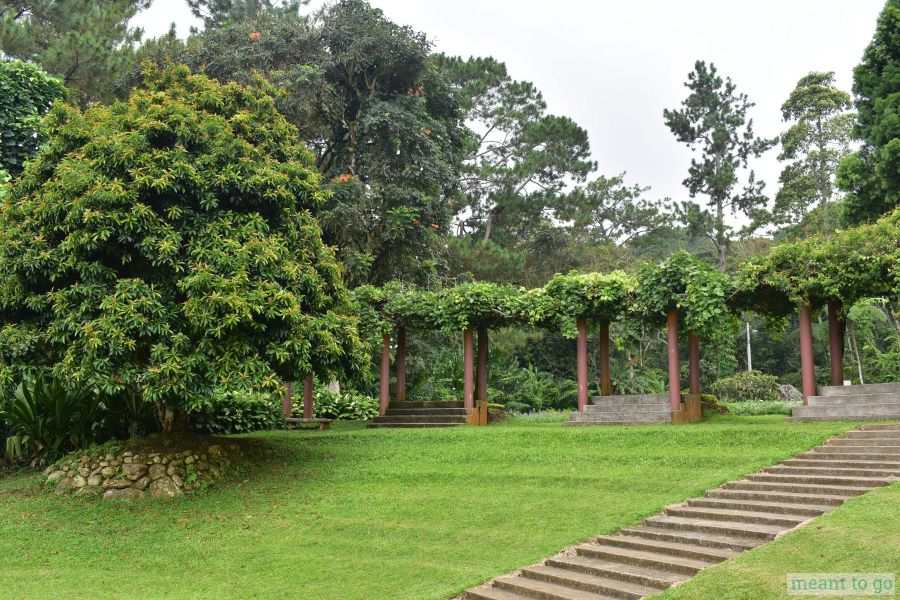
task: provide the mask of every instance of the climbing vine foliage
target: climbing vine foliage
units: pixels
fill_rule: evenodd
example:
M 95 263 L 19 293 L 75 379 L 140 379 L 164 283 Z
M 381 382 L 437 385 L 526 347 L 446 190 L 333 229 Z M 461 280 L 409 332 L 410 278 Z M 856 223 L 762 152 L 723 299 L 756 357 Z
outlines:
M 128 101 L 84 111 L 59 103 L 49 112 L 49 141 L 7 193 L 0 207 L 0 381 L 6 385 L 37 364 L 111 394 L 131 387 L 172 415 L 192 408 L 214 388 L 276 387 L 282 380 L 299 380 L 307 373 L 348 378 L 358 375 L 367 359 L 334 252 L 324 244 L 313 212 L 323 200 L 310 152 L 297 143 L 297 131 L 277 113 L 268 85 L 261 80 L 254 88 L 220 84 L 176 66 L 164 71 L 147 73 L 146 88 L 133 90 Z

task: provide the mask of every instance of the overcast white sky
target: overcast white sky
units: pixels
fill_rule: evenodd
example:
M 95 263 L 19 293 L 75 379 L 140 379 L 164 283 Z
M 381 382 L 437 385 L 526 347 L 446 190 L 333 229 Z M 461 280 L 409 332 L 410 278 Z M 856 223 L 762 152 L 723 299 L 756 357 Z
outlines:
M 836 71 L 838 86 L 850 91 L 853 70 L 873 34 L 883 0 L 759 0 L 748 2 L 720 0 L 593 0 L 371 0 L 393 20 L 426 33 L 439 51 L 466 56 L 491 55 L 505 62 L 513 78 L 533 81 L 544 94 L 550 112 L 569 116 L 589 131 L 593 154 L 601 173 L 612 175 L 627 170 L 629 181 L 653 187 L 648 196 L 688 199 L 682 183 L 690 162 L 690 152 L 677 141 L 663 123 L 662 109 L 677 107 L 686 94 L 683 84 L 696 59 L 711 61 L 757 104 L 751 112 L 758 135 L 775 136 L 785 128 L 779 109 L 798 79 L 810 71 Z M 151 37 L 164 33 L 174 21 L 183 37 L 196 22 L 182 0 L 154 0 L 151 8 L 134 20 Z M 756 172 L 767 184 L 768 194 L 774 195 L 780 170 L 774 149 L 756 163 Z M 312 8 L 322 5 L 322 0 L 314 0 Z

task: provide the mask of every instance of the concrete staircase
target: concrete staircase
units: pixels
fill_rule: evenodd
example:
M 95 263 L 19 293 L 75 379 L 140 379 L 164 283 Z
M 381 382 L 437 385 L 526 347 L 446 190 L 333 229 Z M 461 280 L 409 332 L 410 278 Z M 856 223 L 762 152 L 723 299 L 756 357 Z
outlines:
M 469 600 L 601 600 L 645 598 L 689 579 L 700 571 L 759 546 L 873 488 L 887 485 L 900 475 L 900 425 L 873 425 L 859 428 L 789 460 L 710 491 L 703 497 L 688 500 L 646 520 L 642 525 L 621 530 L 617 535 L 600 536 L 511 575 L 496 578 L 486 585 L 468 590 L 462 598 Z
M 389 405 L 384 416 L 376 416 L 368 426 L 370 428 L 421 428 L 457 426 L 466 424 L 466 412 L 462 402 L 434 402 L 392 401 Z
M 900 383 L 889 383 L 887 384 L 872 384 L 848 386 L 828 386 L 818 388 L 819 395 L 808 397 L 808 406 L 795 407 L 792 412 L 792 419 L 797 420 L 843 420 L 866 419 L 900 419 Z
M 668 395 L 664 394 L 658 395 L 630 395 L 596 396 L 590 398 L 583 413 L 573 412 L 569 420 L 564 424 L 570 426 L 638 424 L 671 423 L 671 410 Z

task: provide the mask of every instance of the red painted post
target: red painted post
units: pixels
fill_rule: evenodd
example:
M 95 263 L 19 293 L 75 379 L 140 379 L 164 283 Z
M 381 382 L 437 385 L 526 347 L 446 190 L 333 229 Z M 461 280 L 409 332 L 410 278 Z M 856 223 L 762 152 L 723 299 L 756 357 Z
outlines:
M 467 414 L 471 414 L 474 407 L 474 354 L 473 329 L 469 326 L 464 332 L 464 404 Z
M 802 380 L 802 387 L 803 403 L 805 407 L 808 403 L 808 397 L 815 395 L 816 391 L 813 350 L 812 325 L 811 307 L 808 305 L 801 305 L 799 312 L 800 345 Z
M 676 411 L 681 410 L 680 375 L 680 367 L 678 343 L 678 315 L 676 310 L 669 310 L 667 314 L 668 342 L 668 363 L 669 395 L 671 410 Z
M 609 328 L 609 322 L 602 321 L 599 326 L 599 349 L 600 387 L 601 395 L 607 396 L 611 395 L 610 347 Z
M 844 341 L 843 332 L 844 326 L 842 321 L 839 316 L 840 306 L 839 302 L 836 301 L 828 303 L 829 342 L 830 360 L 831 358 L 830 381 L 831 385 L 838 386 L 843 385 L 844 376 L 843 371 L 843 357 Z
M 285 384 L 285 392 L 283 398 L 283 402 L 282 409 L 283 417 L 290 417 L 292 410 L 292 391 L 293 383 L 288 380 Z
M 402 327 L 397 330 L 397 342 L 396 363 L 395 367 L 396 371 L 396 399 L 403 402 L 406 398 L 406 330 Z
M 688 350 L 689 354 L 689 381 L 690 393 L 693 395 L 700 394 L 700 351 L 699 338 L 691 331 L 688 335 L 688 340 L 689 346 Z
M 487 401 L 488 363 L 488 331 L 486 327 L 481 326 L 478 330 L 478 358 L 477 381 L 477 399 L 480 401 Z
M 386 412 L 389 402 L 390 366 L 390 336 L 383 332 L 382 341 L 383 339 L 382 350 L 380 376 L 380 415 L 384 416 Z
M 304 386 L 304 419 L 313 419 L 313 378 L 312 374 L 308 374 L 305 379 Z
M 578 333 L 576 348 L 577 348 L 577 381 L 578 387 L 577 408 L 579 412 L 584 412 L 588 397 L 588 376 L 587 353 L 587 324 L 585 319 L 579 318 L 576 322 Z

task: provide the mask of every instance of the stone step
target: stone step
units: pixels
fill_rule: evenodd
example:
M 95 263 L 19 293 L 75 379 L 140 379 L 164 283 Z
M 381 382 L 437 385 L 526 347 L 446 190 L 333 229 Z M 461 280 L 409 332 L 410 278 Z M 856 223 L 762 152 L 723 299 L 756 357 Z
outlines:
M 644 425 L 656 425 L 670 423 L 671 419 L 670 418 L 665 420 L 657 420 L 653 421 L 641 420 L 600 420 L 566 421 L 562 424 L 566 426 L 602 426 L 625 425 L 635 426 Z
M 647 526 L 671 529 L 684 530 L 717 535 L 759 539 L 764 541 L 774 539 L 775 536 L 789 528 L 782 526 L 754 523 L 723 521 L 725 520 L 709 520 L 690 517 L 670 516 L 648 518 L 645 522 Z
M 808 406 L 832 406 L 886 404 L 900 405 L 900 393 L 877 392 L 879 393 L 855 394 L 848 394 L 824 396 L 820 395 L 816 396 L 810 396 L 808 399 Z
M 592 540 L 595 544 L 667 554 L 700 560 L 704 560 L 716 562 L 734 557 L 739 553 L 728 549 L 712 548 L 677 542 L 653 540 L 638 536 L 617 535 L 615 536 L 597 536 Z
M 900 445 L 885 444 L 874 446 L 852 446 L 825 444 L 811 451 L 818 454 L 870 454 L 893 455 L 900 461 Z
M 741 480 L 724 484 L 724 489 L 751 491 L 769 491 L 785 493 L 818 494 L 849 497 L 863 494 L 870 491 L 870 487 L 810 485 L 752 480 Z
M 605 577 L 544 565 L 522 568 L 521 576 L 596 594 L 606 594 L 610 596 L 627 600 L 639 600 L 644 597 L 658 592 L 658 589 L 643 585 Z
M 462 401 L 390 401 L 388 408 L 407 409 L 432 408 L 464 408 L 464 405 Z
M 879 478 L 895 476 L 900 476 L 900 468 L 896 469 L 881 469 L 845 468 L 825 466 L 802 466 L 780 465 L 778 466 L 764 468 L 762 472 L 780 474 L 809 475 L 825 475 L 829 474 L 847 477 L 858 476 L 870 478 Z
M 726 489 L 715 489 L 707 492 L 706 497 L 713 499 L 733 500 L 742 501 L 760 501 L 770 503 L 778 503 L 835 507 L 843 503 L 848 497 L 837 495 L 811 494 L 769 491 L 761 491 Z
M 893 393 L 900 394 L 900 383 L 883 383 L 879 384 L 860 384 L 848 386 L 821 386 L 818 390 L 820 396 L 838 396 L 851 394 L 854 395 L 862 395 L 876 393 Z
M 686 506 L 665 509 L 666 515 L 676 517 L 714 521 L 721 521 L 733 523 L 769 525 L 787 528 L 791 528 L 809 519 L 811 517 L 800 515 L 796 515 L 728 509 Z
M 524 600 L 529 597 L 512 592 L 507 591 L 490 585 L 486 585 L 480 587 L 469 589 L 463 597 L 466 600 Z
M 656 540 L 676 542 L 714 548 L 720 548 L 741 551 L 749 550 L 761 544 L 764 540 L 749 538 L 670 529 L 642 526 L 644 527 L 626 528 L 621 530 L 622 534 Z
M 875 424 L 873 425 L 864 425 L 853 431 L 896 431 L 900 430 L 900 424 Z
M 611 560 L 688 575 L 694 575 L 703 569 L 722 561 L 706 561 L 651 552 L 610 547 L 591 544 L 584 544 L 575 547 L 576 553 L 581 556 Z
M 718 498 L 705 497 L 687 500 L 687 506 L 722 509 L 728 509 L 757 512 L 800 515 L 808 517 L 817 516 L 832 509 L 833 505 L 804 504 L 787 502 L 751 500 L 742 499 Z
M 799 417 L 834 417 L 878 419 L 883 418 L 889 418 L 900 413 L 900 404 L 894 403 L 847 403 L 843 404 L 818 406 L 814 405 L 806 406 L 796 406 L 792 408 L 792 416 Z
M 896 427 L 894 426 L 889 425 L 885 426 L 870 426 L 869 428 L 857 430 L 852 430 L 845 433 L 844 439 L 868 439 L 872 438 L 881 439 L 896 439 L 900 440 L 900 428 L 887 429 L 875 428 L 878 427 Z
M 787 421 L 808 422 L 846 421 L 896 420 L 900 420 L 900 409 L 896 414 L 882 415 L 867 415 L 863 414 L 855 415 L 823 416 L 813 415 L 799 416 L 793 412 L 792 408 L 792 416 L 787 417 Z
M 841 460 L 854 461 L 858 460 L 867 461 L 882 461 L 895 462 L 900 460 L 900 456 L 896 453 L 868 452 L 858 452 L 860 451 L 849 452 L 827 450 L 832 447 L 823 446 L 811 452 L 804 453 L 797 455 L 797 458 L 817 460 Z
M 671 419 L 671 411 L 663 413 L 585 413 L 572 418 L 573 422 L 619 422 L 623 421 L 644 422 L 669 422 Z
M 667 394 L 643 394 L 641 395 L 621 395 L 599 396 L 593 396 L 589 398 L 589 404 L 601 404 L 605 403 L 626 404 L 652 404 L 669 406 L 669 399 Z
M 671 410 L 669 406 L 644 405 L 624 406 L 610 406 L 588 405 L 582 414 L 648 414 L 663 413 L 670 414 Z
M 688 579 L 687 575 L 612 561 L 581 556 L 558 556 L 549 558 L 545 561 L 546 565 L 569 570 L 638 584 L 663 590 L 675 584 Z
M 392 408 L 389 406 L 386 411 L 386 416 L 417 415 L 459 415 L 466 416 L 467 414 L 465 408 Z
M 518 594 L 520 597 L 541 600 L 613 600 L 615 596 L 590 592 L 526 577 L 505 576 L 494 579 L 494 585 L 502 590 Z
M 367 425 L 368 428 L 424 428 L 451 427 L 463 426 L 465 423 L 458 423 L 444 422 L 440 423 L 430 422 L 418 422 L 396 423 L 374 423 L 374 422 Z
M 387 415 L 385 416 L 377 416 L 371 421 L 374 423 L 390 423 L 394 424 L 411 423 L 455 423 L 464 424 L 467 416 L 463 415 Z
M 888 461 L 846 460 L 840 460 L 837 456 L 834 460 L 826 458 L 814 459 L 801 458 L 785 460 L 782 464 L 786 466 L 817 467 L 816 466 L 842 468 L 877 469 L 896 470 L 900 470 L 900 460 L 894 462 Z
M 832 476 L 824 475 L 819 476 L 809 475 L 789 475 L 762 473 L 756 473 L 746 476 L 747 480 L 755 481 L 777 483 L 790 483 L 810 485 L 831 485 L 849 487 L 857 487 L 870 488 L 883 486 L 887 484 L 886 480 L 882 478 L 852 477 Z
M 900 436 L 890 438 L 859 438 L 837 439 L 827 442 L 826 447 L 860 447 L 864 448 L 879 447 L 888 447 L 895 448 L 900 447 Z

